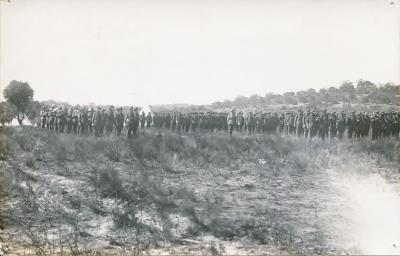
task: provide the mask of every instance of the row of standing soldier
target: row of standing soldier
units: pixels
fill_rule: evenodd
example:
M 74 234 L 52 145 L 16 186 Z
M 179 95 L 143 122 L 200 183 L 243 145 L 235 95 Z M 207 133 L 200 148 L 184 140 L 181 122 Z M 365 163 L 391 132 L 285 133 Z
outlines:
M 45 107 L 41 110 L 40 117 L 41 117 L 40 122 L 41 127 L 60 132 L 86 134 L 93 134 L 94 136 L 109 135 L 113 133 L 120 136 L 124 127 L 126 127 L 128 139 L 137 134 L 138 128 L 145 129 L 145 125 L 148 129 L 152 123 L 152 116 L 149 112 L 147 116 L 143 111 L 140 115 L 137 108 L 130 107 L 128 113 L 124 114 L 121 107 L 114 110 L 113 106 L 109 107 L 108 112 L 103 108 L 98 107 L 97 109 L 84 107 L 79 109 L 77 108 L 72 108 L 68 109 L 58 105 L 58 107 Z
M 394 112 L 377 112 L 373 113 L 361 112 L 351 112 L 348 116 L 343 111 L 338 113 L 323 111 L 319 113 L 315 110 L 304 111 L 300 109 L 297 111 L 277 112 L 273 113 L 269 112 L 247 113 L 240 111 L 236 114 L 234 110 L 228 113 L 204 112 L 180 113 L 174 113 L 154 114 L 154 126 L 158 128 L 165 128 L 174 130 L 187 132 L 190 130 L 195 131 L 199 129 L 211 131 L 218 130 L 226 130 L 231 135 L 236 131 L 242 133 L 246 132 L 250 134 L 257 133 L 272 133 L 277 132 L 285 134 L 293 134 L 299 137 L 305 137 L 311 139 L 317 136 L 324 140 L 326 138 L 334 138 L 343 139 L 347 130 L 347 138 L 355 138 L 368 137 L 371 131 L 372 139 L 380 139 L 384 137 L 390 137 L 399 138 L 400 126 L 400 113 Z
M 400 113 L 392 112 L 377 112 L 373 113 L 361 112 L 353 112 L 347 116 L 343 111 L 339 113 L 323 111 L 319 113 L 315 110 L 303 112 L 301 109 L 297 111 L 277 112 L 273 113 L 269 112 L 247 113 L 240 111 L 236 114 L 234 110 L 228 113 L 220 112 L 195 112 L 185 113 L 177 112 L 146 114 L 143 111 L 140 115 L 137 108 L 130 108 L 125 116 L 121 108 L 117 108 L 115 112 L 113 106 L 108 109 L 96 108 L 67 109 L 60 106 L 56 108 L 44 108 L 41 112 L 41 127 L 61 132 L 69 132 L 86 134 L 92 133 L 96 136 L 113 133 L 120 135 L 125 126 L 128 138 L 136 134 L 139 127 L 142 129 L 151 127 L 169 129 L 178 133 L 201 130 L 211 131 L 218 130 L 226 130 L 231 135 L 236 131 L 242 133 L 269 133 L 278 132 L 286 134 L 293 134 L 299 137 L 305 137 L 311 139 L 317 136 L 322 139 L 329 138 L 343 139 L 346 129 L 348 138 L 359 138 L 368 136 L 372 130 L 372 139 L 387 137 L 399 138 L 400 126 Z

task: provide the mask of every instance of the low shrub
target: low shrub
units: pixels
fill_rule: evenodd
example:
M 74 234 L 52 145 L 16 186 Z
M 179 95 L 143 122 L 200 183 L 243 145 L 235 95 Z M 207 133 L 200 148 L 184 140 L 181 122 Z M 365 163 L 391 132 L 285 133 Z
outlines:
M 125 199 L 129 199 L 129 195 L 123 186 L 122 181 L 117 170 L 111 167 L 101 167 L 94 170 L 91 177 L 91 181 L 98 192 L 104 197 L 112 197 Z

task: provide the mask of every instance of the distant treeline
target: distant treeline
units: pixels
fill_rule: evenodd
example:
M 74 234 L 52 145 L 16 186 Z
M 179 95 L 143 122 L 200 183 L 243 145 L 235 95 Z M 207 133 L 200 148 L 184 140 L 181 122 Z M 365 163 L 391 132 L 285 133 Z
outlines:
M 338 87 L 331 87 L 317 91 L 314 89 L 309 89 L 305 91 L 291 92 L 280 94 L 269 93 L 264 96 L 257 95 L 253 95 L 249 97 L 240 96 L 233 100 L 218 101 L 211 104 L 211 108 L 221 109 L 228 108 L 261 108 L 267 105 L 277 105 L 281 104 L 298 105 L 297 104 L 323 107 L 328 105 L 340 103 L 361 104 L 377 104 L 400 105 L 400 85 L 389 83 L 378 85 L 366 80 L 360 80 L 355 84 L 349 81 L 345 81 Z
M 366 80 L 358 80 L 355 84 L 349 81 L 345 81 L 338 87 L 334 87 L 324 88 L 317 91 L 314 89 L 309 89 L 304 91 L 292 92 L 288 92 L 281 94 L 268 93 L 264 96 L 257 95 L 253 95 L 249 97 L 241 96 L 231 100 L 218 101 L 208 105 L 192 105 L 186 104 L 175 105 L 173 104 L 152 106 L 152 110 L 157 112 L 174 111 L 226 111 L 230 109 L 239 109 L 276 110 L 293 109 L 303 107 L 330 109 L 335 105 L 334 109 L 339 108 L 346 108 L 346 110 L 378 110 L 387 109 L 376 105 L 391 105 L 391 109 L 400 106 L 400 85 L 396 85 L 392 83 L 387 83 L 378 85 Z M 375 105 L 367 109 L 367 105 Z

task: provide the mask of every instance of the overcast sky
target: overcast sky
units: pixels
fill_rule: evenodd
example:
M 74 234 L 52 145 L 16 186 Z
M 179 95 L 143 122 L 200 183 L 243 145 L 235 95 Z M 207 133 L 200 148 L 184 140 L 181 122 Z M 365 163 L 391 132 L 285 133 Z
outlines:
M 102 104 L 133 105 L 172 103 L 206 104 L 217 100 L 232 99 L 239 95 L 265 94 L 269 92 L 277 93 L 335 86 L 346 80 L 366 79 L 378 83 L 392 82 L 400 83 L 400 23 L 399 0 L 392 4 L 387 0 L 282 0 L 276 1 L 236 0 L 183 0 L 179 1 L 159 0 L 11 0 L 11 3 L 1 2 L 1 86 L 7 85 L 13 79 L 27 82 L 35 89 L 35 98 L 39 100 L 53 99 L 78 104 L 93 102 Z

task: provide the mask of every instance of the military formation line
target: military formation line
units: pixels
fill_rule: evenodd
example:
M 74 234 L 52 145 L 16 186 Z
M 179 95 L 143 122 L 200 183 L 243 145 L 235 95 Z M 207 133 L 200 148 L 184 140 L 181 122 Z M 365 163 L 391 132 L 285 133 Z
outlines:
M 387 138 L 399 139 L 400 125 L 400 112 L 352 112 L 348 114 L 344 112 L 332 112 L 311 110 L 307 111 L 299 110 L 298 111 L 245 113 L 241 111 L 237 113 L 233 110 L 229 112 L 196 112 L 184 113 L 180 112 L 152 113 L 139 112 L 138 108 L 129 108 L 128 112 L 124 113 L 121 107 L 116 109 L 112 106 L 107 110 L 100 107 L 94 108 L 78 107 L 66 108 L 62 106 L 52 107 L 43 107 L 40 113 L 40 124 L 43 129 L 47 129 L 62 133 L 86 134 L 101 136 L 115 134 L 120 136 L 124 130 L 128 139 L 136 135 L 138 131 L 151 128 L 167 129 L 180 133 L 203 131 L 226 131 L 231 137 L 234 132 L 251 134 L 258 133 L 271 133 L 292 134 L 298 137 L 304 137 L 310 139 L 317 137 L 323 139 L 342 139 L 346 136 L 350 139 L 371 136 L 372 140 Z

